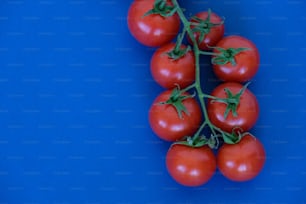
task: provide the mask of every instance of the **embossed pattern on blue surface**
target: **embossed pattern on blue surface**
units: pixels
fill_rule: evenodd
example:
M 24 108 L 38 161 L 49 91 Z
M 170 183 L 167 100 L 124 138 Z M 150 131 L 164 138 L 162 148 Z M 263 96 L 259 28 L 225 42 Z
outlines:
M 0 204 L 117 204 L 130 203 L 153 204 L 174 203 L 178 204 L 213 203 L 306 203 L 306 140 L 305 134 L 306 108 L 305 104 L 306 70 L 306 3 L 301 0 L 277 1 L 273 0 L 237 1 L 224 0 L 194 1 L 180 1 L 189 15 L 210 8 L 220 15 L 226 17 L 226 35 L 237 34 L 245 36 L 255 42 L 261 52 L 261 63 L 259 71 L 249 88 L 257 95 L 261 107 L 260 118 L 252 132 L 264 143 L 267 153 L 267 160 L 264 169 L 256 179 L 245 183 L 235 183 L 227 180 L 218 172 L 208 184 L 198 188 L 188 188 L 177 185 L 166 172 L 164 159 L 169 143 L 163 142 L 154 136 L 148 125 L 147 112 L 153 100 L 162 90 L 151 78 L 149 68 L 150 58 L 155 49 L 145 47 L 136 42 L 128 32 L 126 21 L 127 12 L 131 1 L 108 0 L 1 0 L 0 5 Z M 205 91 L 211 90 L 216 84 L 207 59 L 202 58 Z

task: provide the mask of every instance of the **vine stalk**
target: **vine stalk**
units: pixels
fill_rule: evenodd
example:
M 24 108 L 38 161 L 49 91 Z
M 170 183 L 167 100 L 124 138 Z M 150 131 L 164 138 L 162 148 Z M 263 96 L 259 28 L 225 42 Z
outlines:
M 218 53 L 208 52 L 200 50 L 191 28 L 191 24 L 185 16 L 184 13 L 177 0 L 172 0 L 172 2 L 180 19 L 184 26 L 183 30 L 183 34 L 188 34 L 192 42 L 193 46 L 193 50 L 195 58 L 195 82 L 186 88 L 181 90 L 182 93 L 194 88 L 196 90 L 204 118 L 203 122 L 197 131 L 192 137 L 192 141 L 197 141 L 201 135 L 201 133 L 206 125 L 210 128 L 212 135 L 211 137 L 215 138 L 217 141 L 215 146 L 214 144 L 214 148 L 218 148 L 217 147 L 219 143 L 218 137 L 222 137 L 223 139 L 228 138 L 233 138 L 234 136 L 233 134 L 225 132 L 211 123 L 209 119 L 204 98 L 208 98 L 218 100 L 219 98 L 209 95 L 204 93 L 201 87 L 200 68 L 200 56 L 205 55 L 218 56 Z M 184 36 L 179 36 L 179 43 L 181 43 Z M 207 138 L 208 140 L 211 138 Z
M 177 0 L 172 0 L 172 2 L 177 9 L 176 11 L 181 20 L 183 24 L 184 28 L 189 36 L 193 44 L 193 50 L 195 58 L 195 64 L 196 68 L 195 75 L 195 83 L 190 86 L 186 88 L 188 89 L 195 88 L 196 92 L 197 92 L 199 101 L 201 106 L 202 111 L 205 119 L 203 123 L 197 132 L 193 137 L 194 141 L 198 139 L 199 136 L 205 125 L 209 126 L 213 134 L 216 135 L 215 131 L 216 127 L 211 123 L 208 117 L 208 115 L 205 102 L 203 98 L 205 96 L 208 96 L 207 95 L 203 93 L 201 86 L 200 69 L 200 56 L 203 51 L 200 50 L 197 43 L 192 31 L 190 27 L 190 23 L 185 16 L 182 9 L 181 8 L 178 3 Z M 217 130 L 221 131 L 218 127 Z M 185 88 L 184 91 L 188 91 Z M 201 97 L 198 96 L 203 96 Z

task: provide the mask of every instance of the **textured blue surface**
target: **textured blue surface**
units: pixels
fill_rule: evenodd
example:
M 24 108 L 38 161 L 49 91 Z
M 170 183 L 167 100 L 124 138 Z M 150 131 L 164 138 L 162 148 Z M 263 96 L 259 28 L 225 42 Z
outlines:
M 199 188 L 187 188 L 177 185 L 166 172 L 164 158 L 169 144 L 161 141 L 155 137 L 148 125 L 147 112 L 155 96 L 163 90 L 152 81 L 149 70 L 149 62 L 154 49 L 147 48 L 137 43 L 128 32 L 126 22 L 126 14 L 131 1 L 105 0 L 1 0 L 0 5 L 0 204 L 66 204 L 135 203 L 150 204 L 175 203 L 179 204 L 210 203 L 306 203 L 306 108 L 305 104 L 306 70 L 306 3 L 302 1 L 280 1 L 272 0 L 238 1 L 215 0 L 207 1 L 180 1 L 190 14 L 209 8 L 226 17 L 226 35 L 235 34 L 243 35 L 256 43 L 261 53 L 261 62 L 260 69 L 250 88 L 258 97 L 261 109 L 260 119 L 252 132 L 262 141 L 266 148 L 268 158 L 262 173 L 254 180 L 244 183 L 235 183 L 227 180 L 218 172 L 208 184 Z M 207 60 L 202 62 L 207 68 L 205 86 L 208 91 L 215 85 Z

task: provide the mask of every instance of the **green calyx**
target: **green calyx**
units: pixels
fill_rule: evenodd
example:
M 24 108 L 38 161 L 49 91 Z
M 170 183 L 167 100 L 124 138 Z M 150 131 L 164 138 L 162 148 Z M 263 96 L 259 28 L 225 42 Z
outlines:
M 228 133 L 226 132 L 220 131 L 220 134 L 214 135 L 212 133 L 211 137 L 208 138 L 203 135 L 196 137 L 187 136 L 182 138 L 182 140 L 177 141 L 173 143 L 173 145 L 176 144 L 185 145 L 191 147 L 198 148 L 207 145 L 212 149 L 216 149 L 219 147 L 220 143 L 219 138 L 222 138 L 225 144 L 236 144 L 240 142 L 242 138 L 243 137 L 248 134 L 250 134 L 248 132 L 244 133 L 241 133 L 239 129 L 238 131 L 235 127 L 235 129 L 233 129 L 232 133 Z
M 177 144 L 184 145 L 191 147 L 196 147 L 194 148 L 205 146 L 203 145 L 208 145 L 208 139 L 207 139 L 203 136 L 196 138 L 196 139 L 192 137 L 188 136 L 187 136 L 182 139 L 182 140 L 174 142 L 173 144 Z
M 235 144 L 239 143 L 242 138 L 243 134 L 239 133 L 241 132 L 236 133 L 234 129 L 232 133 L 228 133 L 222 132 L 222 136 L 224 143 L 229 144 Z
M 176 110 L 180 119 L 184 118 L 183 117 L 183 113 L 189 115 L 189 113 L 185 106 L 184 107 L 183 101 L 186 99 L 194 97 L 194 95 L 182 95 L 181 91 L 180 91 L 179 87 L 175 87 L 177 88 L 174 88 L 168 100 L 159 104 L 163 105 L 168 104 L 174 106 Z
M 234 95 L 229 89 L 225 88 L 224 91 L 226 92 L 227 96 L 227 98 L 218 98 L 211 101 L 212 102 L 219 102 L 224 103 L 227 105 L 226 109 L 224 113 L 224 118 L 226 119 L 231 111 L 234 117 L 236 117 L 238 116 L 237 111 L 238 106 L 240 102 L 240 98 L 241 96 L 244 92 L 250 83 L 249 81 L 238 93 Z
M 231 63 L 231 65 L 235 66 L 236 64 L 235 56 L 240 53 L 244 51 L 249 50 L 249 48 L 230 48 L 226 49 L 218 47 L 212 47 L 221 53 L 212 58 L 212 64 L 217 65 L 224 65 L 228 63 Z
M 148 12 L 143 15 L 146 16 L 153 14 L 158 14 L 163 17 L 167 17 L 171 16 L 175 14 L 177 10 L 177 8 L 176 6 L 172 6 L 167 4 L 167 0 L 155 0 L 154 6 L 153 9 L 149 10 Z
M 212 149 L 217 149 L 219 144 L 219 139 L 212 135 L 209 139 L 203 135 L 197 137 L 193 136 L 194 137 L 189 136 L 183 137 L 182 140 L 174 142 L 173 144 L 177 144 L 184 145 L 191 147 L 197 148 L 202 147 L 206 145 L 207 145 Z
M 187 52 L 189 52 L 191 50 L 190 46 L 188 46 L 184 48 L 182 48 L 182 43 L 184 36 L 186 32 L 185 28 L 183 31 L 183 32 L 178 35 L 177 40 L 177 41 L 174 48 L 170 51 L 167 53 L 168 57 L 174 60 L 177 60 L 185 56 Z
M 174 49 L 167 53 L 168 57 L 174 60 L 177 60 L 185 56 L 187 52 L 189 52 L 191 50 L 189 46 L 185 48 L 177 48 L 179 49 L 174 48 Z
M 232 130 L 232 133 L 228 133 L 222 132 L 222 136 L 224 143 L 229 144 L 235 144 L 239 143 L 244 136 L 249 135 L 254 136 L 251 133 L 247 132 L 242 132 L 243 130 L 238 127 Z
M 191 19 L 194 21 L 190 24 L 193 26 L 192 31 L 194 34 L 195 32 L 199 33 L 198 43 L 200 43 L 204 40 L 205 36 L 209 33 L 212 27 L 215 27 L 223 24 L 224 23 L 223 21 L 219 23 L 212 23 L 211 20 L 211 9 L 208 10 L 208 15 L 206 19 L 204 19 L 204 20 L 196 16 L 193 16 Z

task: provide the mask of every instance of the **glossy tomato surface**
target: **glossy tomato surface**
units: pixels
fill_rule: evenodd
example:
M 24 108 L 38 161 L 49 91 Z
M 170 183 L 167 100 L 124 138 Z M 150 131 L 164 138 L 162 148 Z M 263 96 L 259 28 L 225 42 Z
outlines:
M 247 135 L 243 136 L 240 142 L 236 144 L 224 144 L 219 150 L 217 156 L 217 165 L 221 173 L 227 178 L 234 181 L 247 181 L 252 179 L 258 175 L 261 171 L 264 165 L 266 159 L 266 155 L 263 144 L 258 139 L 251 135 L 247 134 Z
M 247 48 L 243 51 L 234 56 L 235 64 L 229 62 L 225 64 L 217 64 L 213 65 L 214 72 L 218 78 L 224 81 L 239 82 L 245 82 L 252 79 L 258 71 L 260 62 L 260 57 L 259 52 L 255 44 L 247 38 L 235 35 L 231 36 L 228 36 L 219 41 L 216 46 L 223 49 L 236 48 L 234 49 L 241 48 Z M 215 53 L 221 53 L 217 49 L 213 49 Z
M 147 46 L 151 46 L 153 47 L 160 46 L 169 42 L 176 37 L 179 31 L 180 25 L 180 20 L 177 14 L 168 17 L 164 17 L 158 14 L 154 14 L 146 15 L 145 14 L 152 9 L 153 9 L 155 0 L 135 0 L 131 5 L 129 9 L 127 18 L 128 26 L 130 33 L 141 43 Z M 167 5 L 171 5 L 171 1 L 168 1 Z
M 175 45 L 174 43 L 170 43 L 159 48 L 154 54 L 151 60 L 151 72 L 152 76 L 157 83 L 163 87 L 169 89 L 179 86 L 180 88 L 184 88 L 193 83 L 195 79 L 195 60 L 193 52 L 190 50 L 182 56 L 177 59 L 174 59 L 168 56 L 168 52 L 173 52 Z M 181 44 L 180 49 L 185 50 L 186 46 Z
M 202 114 L 201 109 L 197 101 L 193 98 L 188 98 L 182 101 L 182 103 L 185 107 L 188 114 L 185 112 L 182 113 L 182 117 L 180 118 L 176 108 L 171 104 L 159 104 L 162 102 L 166 102 L 170 98 L 172 90 L 168 90 L 161 93 L 154 101 L 150 108 L 149 113 L 149 120 L 150 126 L 155 134 L 162 139 L 168 141 L 175 141 L 180 139 L 185 136 L 192 136 L 196 131 L 199 127 L 202 120 Z M 185 96 L 191 96 L 187 93 L 184 93 Z
M 172 145 L 168 151 L 166 157 L 166 163 L 167 169 L 172 178 L 177 182 L 182 185 L 187 186 L 200 186 L 208 182 L 212 177 L 215 173 L 216 169 L 216 159 L 211 149 L 207 146 L 196 148 L 188 146 L 182 145 Z
M 250 130 L 256 123 L 259 116 L 259 105 L 256 96 L 248 89 L 246 89 L 241 96 L 239 104 L 236 111 L 237 112 L 237 116 L 234 115 L 232 111 L 230 111 L 226 118 L 224 116 L 227 106 L 225 103 L 214 100 L 208 100 L 208 105 L 207 109 L 209 118 L 214 125 L 218 127 L 227 132 L 231 132 L 235 129 L 240 130 L 238 131 L 244 132 Z M 228 96 L 225 89 L 227 89 L 235 95 L 240 92 L 243 87 L 241 84 L 233 82 L 226 82 L 228 83 L 223 83 L 218 86 L 212 91 L 211 95 L 220 98 L 227 98 Z

